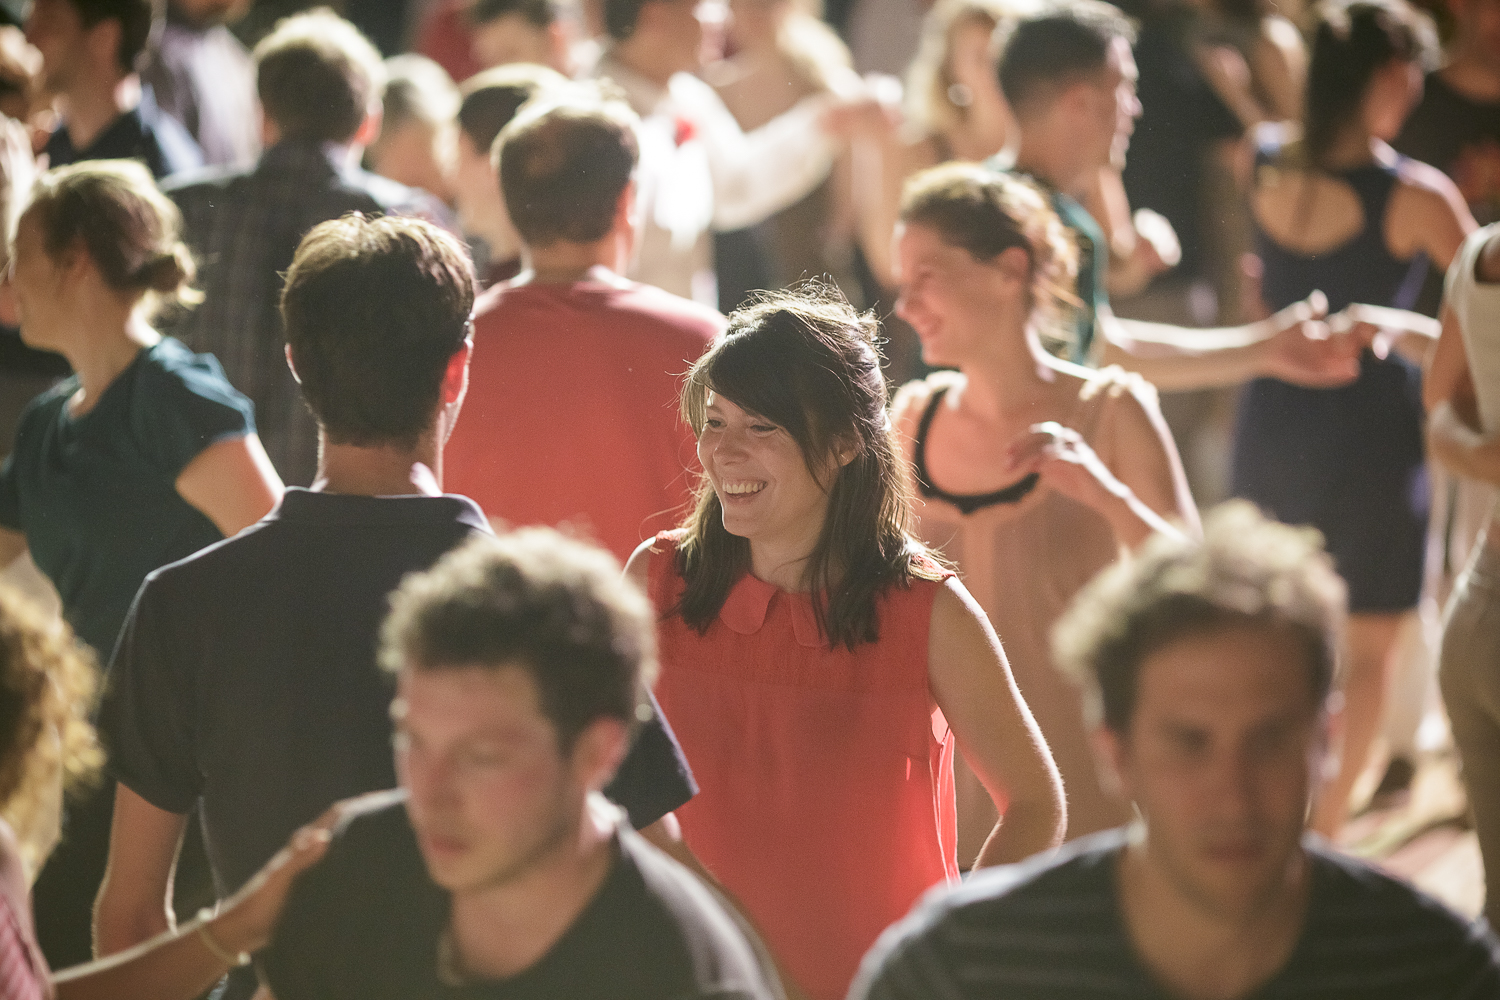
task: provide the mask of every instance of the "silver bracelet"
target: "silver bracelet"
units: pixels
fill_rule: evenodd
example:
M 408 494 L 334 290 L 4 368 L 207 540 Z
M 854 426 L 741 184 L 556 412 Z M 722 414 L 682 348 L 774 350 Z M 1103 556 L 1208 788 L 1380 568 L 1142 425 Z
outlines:
M 231 953 L 222 946 L 209 929 L 208 922 L 217 915 L 217 909 L 204 908 L 198 912 L 198 924 L 194 931 L 206 949 L 229 967 L 242 967 L 250 964 L 252 958 L 248 952 Z

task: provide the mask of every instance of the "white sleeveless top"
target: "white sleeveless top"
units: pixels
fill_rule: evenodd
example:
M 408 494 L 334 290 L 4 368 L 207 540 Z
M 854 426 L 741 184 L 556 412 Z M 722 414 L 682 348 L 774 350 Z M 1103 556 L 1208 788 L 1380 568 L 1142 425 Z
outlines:
M 1486 435 L 1500 433 L 1500 284 L 1479 282 L 1475 275 L 1477 262 L 1488 239 L 1500 234 L 1500 222 L 1480 229 L 1467 238 L 1447 273 L 1445 284 L 1445 301 L 1459 323 L 1476 394 L 1480 418 Z

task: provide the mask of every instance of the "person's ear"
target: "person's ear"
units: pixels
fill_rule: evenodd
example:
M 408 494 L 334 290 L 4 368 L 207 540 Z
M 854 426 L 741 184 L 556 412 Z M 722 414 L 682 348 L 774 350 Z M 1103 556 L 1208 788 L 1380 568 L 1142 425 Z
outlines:
M 548 54 L 551 68 L 568 77 L 572 77 L 572 54 L 571 33 L 563 18 L 557 18 L 546 28 Z
M 467 336 L 451 356 L 446 367 L 442 384 L 442 400 L 445 405 L 451 405 L 461 401 L 467 389 L 469 368 L 473 349 L 473 332 L 471 323 Z
M 1128 755 L 1130 751 L 1128 736 L 1120 734 L 1103 724 L 1094 726 L 1089 736 L 1101 785 L 1106 791 L 1111 791 L 1127 801 L 1134 801 L 1129 779 Z
M 287 344 L 284 349 L 285 358 L 289 370 L 296 383 L 300 386 L 301 380 L 296 368 L 291 345 Z
M 1029 287 L 1031 278 L 1031 259 L 1025 248 L 1017 246 L 1012 246 L 1003 251 L 994 259 L 993 263 L 1005 277 L 1014 281 L 1025 287 Z
M 360 147 L 367 147 L 378 139 L 381 131 L 383 119 L 383 109 L 377 100 L 367 111 L 365 117 L 351 140 L 351 144 Z
M 594 720 L 579 733 L 574 742 L 570 762 L 576 782 L 588 791 L 598 791 L 603 789 L 613 777 L 623 759 L 629 743 L 629 728 L 623 720 L 605 716 Z

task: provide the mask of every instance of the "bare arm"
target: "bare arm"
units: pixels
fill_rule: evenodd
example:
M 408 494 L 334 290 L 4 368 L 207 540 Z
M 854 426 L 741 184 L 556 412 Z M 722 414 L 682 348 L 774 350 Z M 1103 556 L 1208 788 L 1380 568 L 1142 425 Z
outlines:
M 284 848 L 215 914 L 162 933 L 118 955 L 60 971 L 53 978 L 57 1000 L 189 1000 L 206 992 L 231 966 L 225 957 L 257 951 L 268 942 L 288 893 L 297 875 L 322 857 L 329 841 L 329 832 L 338 815 L 337 806 L 313 824 L 298 831 Z M 262 988 L 256 997 L 271 995 Z M 206 927 L 206 941 L 199 927 Z
M 252 434 L 218 441 L 205 448 L 180 473 L 175 484 L 178 493 L 213 522 L 226 537 L 230 537 L 264 517 L 280 499 L 283 486 L 257 436 Z
M 1357 377 L 1363 342 L 1351 333 L 1330 335 L 1325 321 L 1326 301 L 1319 292 L 1308 299 L 1291 305 L 1266 320 L 1235 327 L 1193 329 L 1119 318 L 1108 312 L 1098 314 L 1098 328 L 1104 339 L 1104 362 L 1139 373 L 1159 389 L 1166 391 L 1235 385 L 1254 377 L 1273 376 L 1295 384 L 1317 387 L 1344 385 Z
M 1500 486 L 1500 437 L 1486 435 L 1480 428 L 1476 396 L 1458 321 L 1451 309 L 1444 308 L 1442 329 L 1428 369 L 1424 376 L 1424 403 L 1428 409 L 1427 440 L 1430 451 L 1443 465 L 1460 476 Z
M 106 957 L 144 942 L 171 928 L 170 902 L 172 878 L 179 846 L 186 826 L 186 815 L 160 810 L 123 784 L 117 784 L 107 866 L 96 904 L 94 917 L 95 953 Z
M 26 537 L 22 532 L 0 526 L 0 571 L 8 566 L 26 552 L 28 547 Z
M 981 609 L 958 580 L 949 579 L 934 601 L 929 642 L 929 683 L 932 695 L 954 732 L 960 751 L 993 799 L 1002 818 L 979 853 L 976 866 L 982 867 L 1019 860 L 1061 844 L 1067 824 L 1061 779 L 1043 737 L 1015 683 L 997 637 Z

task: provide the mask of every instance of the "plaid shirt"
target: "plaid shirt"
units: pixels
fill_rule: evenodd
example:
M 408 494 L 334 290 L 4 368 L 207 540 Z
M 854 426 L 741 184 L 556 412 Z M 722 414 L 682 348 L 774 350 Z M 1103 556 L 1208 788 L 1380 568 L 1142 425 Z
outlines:
M 254 402 L 257 429 L 273 463 L 287 485 L 308 485 L 316 474 L 317 428 L 286 365 L 279 303 L 283 276 L 303 236 L 315 225 L 351 213 L 417 215 L 452 228 L 447 210 L 432 196 L 344 164 L 348 148 L 289 139 L 264 152 L 254 169 L 237 171 L 217 169 L 173 180 L 163 187 L 183 212 L 184 238 L 199 264 L 199 286 L 206 300 L 168 325 L 168 330 L 194 350 L 216 354 L 231 384 Z

